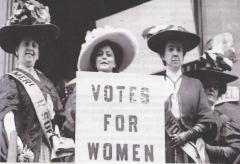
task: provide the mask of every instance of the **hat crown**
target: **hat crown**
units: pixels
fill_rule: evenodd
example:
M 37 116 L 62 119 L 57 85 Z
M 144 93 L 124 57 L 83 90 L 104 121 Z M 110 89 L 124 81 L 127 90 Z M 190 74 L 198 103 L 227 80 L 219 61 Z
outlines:
M 215 36 L 207 42 L 206 46 L 206 49 L 204 53 L 201 57 L 201 62 L 204 64 L 202 65 L 208 69 L 219 71 L 231 71 L 234 60 L 235 52 L 235 50 L 233 46 L 233 38 L 231 34 L 229 33 L 222 33 Z
M 157 32 L 171 31 L 175 31 L 188 32 L 184 27 L 175 25 L 170 25 L 165 28 Z
M 35 36 L 42 40 L 50 39 L 51 41 L 56 39 L 60 33 L 60 29 L 55 25 L 54 24 L 50 24 L 50 16 L 48 7 L 43 5 L 35 0 L 14 0 L 13 7 L 13 13 L 4 26 L 0 28 L 0 45 L 3 50 L 9 53 L 15 53 L 15 49 L 17 45 L 18 45 L 21 39 L 26 36 Z
M 231 71 L 233 63 L 232 59 L 230 58 L 229 53 L 233 53 L 236 51 L 230 51 L 228 50 L 232 50 L 233 40 L 229 35 L 230 34 L 222 33 L 224 34 L 219 34 L 209 40 L 205 46 L 205 51 L 201 57 L 200 56 L 200 61 L 195 62 L 193 65 L 188 65 L 191 67 L 186 68 L 191 70 L 187 70 L 186 74 L 192 77 L 197 78 L 201 80 L 205 80 L 207 78 L 211 77 L 218 80 L 219 82 L 224 83 L 226 84 L 235 80 L 239 78 L 238 77 L 230 74 L 225 71 Z M 225 44 L 230 40 L 229 44 Z M 226 38 L 231 38 L 229 39 Z
M 85 50 L 88 46 L 90 44 L 95 40 L 100 37 L 105 35 L 111 33 L 118 31 L 118 29 L 116 29 L 110 26 L 106 26 L 102 28 L 95 28 L 91 31 L 88 30 L 85 37 L 85 42 L 82 44 L 80 54 L 81 56 Z
M 203 52 L 205 53 L 201 56 L 200 61 L 200 63 L 201 69 L 205 69 L 219 71 L 231 71 L 232 69 L 232 64 L 230 60 L 225 57 L 222 56 L 217 53 L 209 52 Z
M 16 2 L 14 2 L 13 9 L 13 14 L 8 20 L 6 24 L 9 25 L 31 25 L 46 24 L 50 24 L 51 18 L 49 12 L 49 8 L 40 3 L 35 0 L 20 0 Z
M 134 44 L 138 44 L 137 43 L 135 36 L 127 30 L 120 28 L 115 28 L 107 25 L 107 26 L 102 27 L 98 28 L 96 28 L 91 31 L 88 30 L 85 37 L 85 42 L 82 44 L 80 54 L 81 56 L 82 54 L 89 45 L 90 43 L 91 45 L 93 41 L 101 37 L 108 35 L 114 35 L 112 34 L 116 35 L 116 33 L 123 34 L 133 41 Z
M 149 39 L 152 36 L 163 32 L 170 31 L 188 32 L 184 27 L 177 25 L 169 25 L 165 27 L 161 26 L 152 26 L 145 29 L 142 34 L 143 38 Z

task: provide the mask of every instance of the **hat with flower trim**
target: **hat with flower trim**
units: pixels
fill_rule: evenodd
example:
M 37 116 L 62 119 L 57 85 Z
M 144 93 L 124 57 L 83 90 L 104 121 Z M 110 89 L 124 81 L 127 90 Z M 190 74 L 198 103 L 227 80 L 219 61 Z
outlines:
M 40 3 L 35 0 L 19 0 L 15 5 L 13 10 L 13 14 L 8 20 L 5 26 L 0 29 L 0 45 L 3 50 L 9 53 L 14 53 L 15 51 L 16 46 L 18 45 L 22 38 L 26 36 L 30 36 L 39 38 L 43 39 L 43 40 L 48 38 L 51 39 L 56 39 L 58 36 L 60 32 L 59 28 L 55 25 L 50 23 L 51 20 L 48 7 Z

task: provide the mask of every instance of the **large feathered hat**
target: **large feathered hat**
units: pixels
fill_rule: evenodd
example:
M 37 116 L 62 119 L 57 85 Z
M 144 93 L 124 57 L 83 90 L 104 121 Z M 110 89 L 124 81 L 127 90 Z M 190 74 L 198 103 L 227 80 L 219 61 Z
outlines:
M 55 25 L 50 23 L 51 20 L 48 7 L 43 5 L 40 3 L 34 0 L 19 0 L 15 5 L 13 11 L 13 15 L 10 17 L 5 26 L 0 29 L 0 45 L 4 51 L 8 52 L 9 53 L 14 53 L 16 47 L 24 36 L 30 36 L 37 37 L 43 39 L 56 39 L 60 32 L 59 28 Z
M 229 33 L 224 33 L 217 35 L 208 41 L 206 45 L 205 46 L 205 51 L 203 55 L 201 57 L 199 63 L 199 68 L 184 73 L 192 77 L 197 78 L 203 81 L 208 78 L 213 78 L 217 80 L 221 83 L 225 83 L 226 84 L 230 82 L 234 81 L 239 78 L 238 77 L 230 74 L 230 73 L 226 71 L 231 71 L 233 62 L 234 61 L 235 51 L 233 47 L 233 38 L 231 34 Z

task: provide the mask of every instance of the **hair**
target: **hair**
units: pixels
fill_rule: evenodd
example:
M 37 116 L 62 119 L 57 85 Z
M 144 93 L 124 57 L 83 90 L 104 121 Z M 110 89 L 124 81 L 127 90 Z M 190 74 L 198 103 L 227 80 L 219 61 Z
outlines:
M 158 53 L 162 59 L 162 61 L 164 65 L 165 67 L 166 65 L 166 61 L 163 59 L 164 57 L 167 44 L 168 43 L 173 40 L 168 40 L 164 42 L 163 45 L 160 46 L 158 52 Z M 183 56 L 185 56 L 186 52 L 185 47 L 184 49 L 184 44 L 183 47 Z M 180 40 L 179 42 L 181 43 Z
M 101 42 L 96 45 L 93 50 L 90 58 L 90 63 L 92 66 L 95 72 L 96 71 L 97 73 L 96 63 L 97 53 L 99 50 L 100 49 L 105 46 L 109 46 L 112 50 L 115 58 L 116 67 L 113 70 L 113 72 L 118 72 L 119 68 L 122 63 L 123 51 L 122 47 L 118 44 L 109 40 L 105 40 Z
M 27 35 L 23 35 L 17 39 L 16 44 L 14 55 L 17 57 L 19 56 L 16 54 L 16 50 L 19 46 L 21 42 L 22 40 L 23 42 L 23 39 L 27 37 L 31 38 L 31 39 L 36 41 L 38 43 L 39 47 L 39 56 L 40 54 L 40 50 L 44 43 L 44 40 L 41 36 L 37 35 L 25 34 Z
M 224 94 L 225 94 L 227 90 L 227 86 L 226 83 L 220 83 L 219 86 L 219 90 L 218 97 L 220 97 Z
M 224 94 L 226 93 L 227 88 L 227 84 L 222 82 L 218 82 L 219 87 L 218 88 L 218 97 L 220 97 Z M 206 83 L 205 80 L 201 79 L 201 81 L 203 85 L 204 87 Z

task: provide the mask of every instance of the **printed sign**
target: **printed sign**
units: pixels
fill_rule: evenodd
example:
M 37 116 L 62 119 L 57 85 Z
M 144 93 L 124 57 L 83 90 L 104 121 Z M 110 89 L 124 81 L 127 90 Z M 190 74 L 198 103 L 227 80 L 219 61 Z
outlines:
M 169 87 L 165 86 L 163 77 L 159 76 L 126 74 L 122 73 L 105 73 L 83 72 L 77 72 L 77 93 L 76 128 L 76 148 L 75 161 L 82 163 L 131 163 L 145 163 L 157 164 L 165 162 L 165 141 L 164 102 L 169 95 L 165 90 Z
M 215 105 L 227 102 L 238 102 L 239 100 L 239 88 L 234 86 L 227 86 L 227 90 L 225 94 L 224 94 L 220 97 L 219 98 L 217 102 L 216 101 Z

